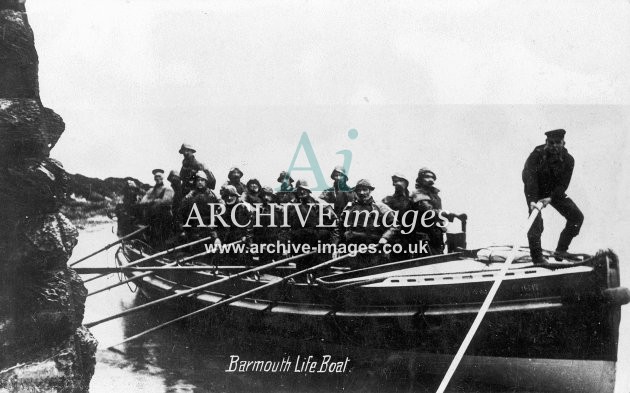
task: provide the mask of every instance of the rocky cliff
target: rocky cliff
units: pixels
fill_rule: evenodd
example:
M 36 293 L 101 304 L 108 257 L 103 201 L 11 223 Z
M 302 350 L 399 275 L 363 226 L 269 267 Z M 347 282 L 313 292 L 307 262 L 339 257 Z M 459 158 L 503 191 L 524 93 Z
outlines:
M 82 325 L 86 290 L 79 276 L 66 264 L 77 241 L 78 231 L 59 210 L 67 190 L 67 176 L 61 164 L 48 156 L 65 129 L 63 119 L 52 110 L 43 106 L 39 96 L 38 71 L 38 59 L 23 0 L 0 0 L 0 391 L 53 392 L 87 392 L 95 363 L 96 340 Z

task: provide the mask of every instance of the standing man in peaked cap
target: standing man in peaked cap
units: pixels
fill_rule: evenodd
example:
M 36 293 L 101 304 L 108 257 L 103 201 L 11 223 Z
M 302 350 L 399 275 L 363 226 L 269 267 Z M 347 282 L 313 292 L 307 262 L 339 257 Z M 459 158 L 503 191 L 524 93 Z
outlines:
M 182 182 L 182 194 L 185 196 L 195 188 L 195 181 L 197 172 L 202 171 L 206 173 L 208 183 L 207 185 L 209 189 L 214 190 L 216 186 L 216 179 L 210 170 L 206 169 L 205 165 L 197 160 L 193 154 L 197 152 L 191 145 L 183 143 L 181 146 L 179 153 L 183 155 L 182 167 L 179 174 Z
M 541 202 L 544 206 L 551 204 L 567 221 L 566 225 L 560 235 L 556 249 L 556 259 L 561 260 L 566 254 L 572 239 L 579 234 L 584 218 L 583 214 L 573 201 L 565 194 L 569 185 L 574 167 L 574 158 L 570 155 L 565 147 L 564 137 L 567 131 L 561 129 L 546 132 L 546 143 L 535 148 L 526 161 L 522 174 L 525 196 L 530 212 L 534 209 L 537 202 Z M 542 256 L 541 236 L 544 228 L 542 217 L 539 213 L 528 233 L 528 239 L 532 261 L 536 264 L 544 264 L 548 261 Z
M 155 185 L 147 191 L 141 200 L 139 204 L 156 205 L 171 204 L 173 199 L 174 193 L 173 189 L 165 185 L 163 181 L 164 170 L 160 169 L 155 169 L 151 172 L 154 175 Z

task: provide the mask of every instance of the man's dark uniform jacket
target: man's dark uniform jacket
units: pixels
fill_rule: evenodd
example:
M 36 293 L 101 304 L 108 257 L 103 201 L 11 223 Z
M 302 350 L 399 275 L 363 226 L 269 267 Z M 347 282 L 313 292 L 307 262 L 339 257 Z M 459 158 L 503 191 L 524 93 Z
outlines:
M 578 235 L 584 219 L 583 214 L 571 199 L 565 194 L 570 183 L 574 167 L 574 159 L 564 147 L 559 154 L 551 154 L 545 150 L 545 145 L 540 145 L 535 148 L 526 161 L 522 174 L 525 196 L 528 205 L 541 199 L 551 197 L 550 203 L 567 221 L 566 225 L 560 235 L 555 252 L 566 252 L 573 238 Z M 535 263 L 541 262 L 542 254 L 541 235 L 544 229 L 542 216 L 538 215 L 528 232 L 528 238 L 531 255 Z
M 205 172 L 208 178 L 207 183 L 209 189 L 213 190 L 216 186 L 216 179 L 210 170 L 206 169 L 206 167 L 193 156 L 189 159 L 185 158 L 182 162 L 182 166 L 180 170 L 180 177 L 182 184 L 182 194 L 185 196 L 194 189 L 195 179 L 197 172 L 201 171 Z
M 555 160 L 552 155 L 545 154 L 545 145 L 540 145 L 535 148 L 528 158 L 522 173 L 522 177 L 524 184 L 524 189 L 527 202 L 536 202 L 542 198 L 551 197 L 553 202 L 558 201 L 564 198 L 572 176 L 574 165 L 574 159 L 563 147 L 561 152 Z

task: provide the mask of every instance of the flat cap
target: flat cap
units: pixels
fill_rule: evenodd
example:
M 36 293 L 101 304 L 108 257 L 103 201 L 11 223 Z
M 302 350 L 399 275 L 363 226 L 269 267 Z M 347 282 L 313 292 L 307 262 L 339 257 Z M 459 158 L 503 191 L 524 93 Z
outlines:
M 163 175 L 165 171 L 162 169 L 153 169 L 152 172 L 153 175 L 161 174 Z
M 189 144 L 183 143 L 180 148 L 179 153 L 182 154 L 186 150 L 188 150 L 194 153 L 197 151 Z
M 549 138 L 564 138 L 566 131 L 563 129 L 555 129 L 557 130 L 553 130 L 545 132 L 545 135 Z
M 356 184 L 354 188 L 356 189 L 361 188 L 368 188 L 369 190 L 373 190 L 376 188 L 374 187 L 373 187 L 370 181 L 366 179 L 360 179 Z

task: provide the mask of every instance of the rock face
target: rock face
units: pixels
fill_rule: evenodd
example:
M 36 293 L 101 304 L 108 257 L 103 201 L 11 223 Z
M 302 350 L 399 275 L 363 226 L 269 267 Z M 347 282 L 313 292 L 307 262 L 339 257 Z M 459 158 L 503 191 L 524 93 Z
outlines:
M 87 292 L 79 276 L 66 264 L 77 241 L 78 231 L 59 211 L 66 194 L 67 176 L 60 163 L 50 158 L 49 154 L 64 130 L 65 126 L 60 116 L 42 105 L 39 95 L 38 74 L 38 58 L 35 50 L 33 34 L 28 22 L 23 0 L 0 0 L 0 117 L 0 391 L 53 392 L 87 392 L 94 369 L 97 342 L 87 329 L 81 326 Z

